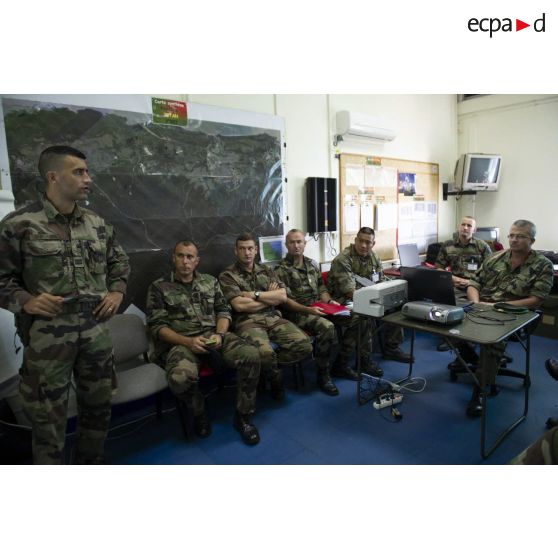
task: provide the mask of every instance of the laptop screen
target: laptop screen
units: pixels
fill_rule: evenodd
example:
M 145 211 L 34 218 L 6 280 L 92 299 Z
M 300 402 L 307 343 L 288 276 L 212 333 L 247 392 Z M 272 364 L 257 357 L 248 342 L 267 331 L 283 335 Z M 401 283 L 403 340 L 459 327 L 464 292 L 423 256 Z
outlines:
M 400 263 L 401 266 L 410 267 L 420 266 L 421 264 L 417 244 L 413 243 L 408 244 L 402 244 L 397 246 L 399 255 Z
M 408 301 L 424 301 L 455 306 L 456 302 L 455 294 L 452 279 L 452 274 L 449 272 L 421 267 L 400 267 L 401 279 L 408 281 Z

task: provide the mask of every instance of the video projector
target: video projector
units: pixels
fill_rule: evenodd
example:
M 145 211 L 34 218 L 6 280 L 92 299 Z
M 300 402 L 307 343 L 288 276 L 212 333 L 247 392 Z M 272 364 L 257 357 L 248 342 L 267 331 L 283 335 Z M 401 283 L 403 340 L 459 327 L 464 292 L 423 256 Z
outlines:
M 416 301 L 406 303 L 402 309 L 402 314 L 406 317 L 424 321 L 429 321 L 447 325 L 451 325 L 459 323 L 464 319 L 464 310 L 460 307 L 442 304 L 437 304 L 432 302 Z
M 353 297 L 353 312 L 363 314 L 375 317 L 380 317 L 384 316 L 385 312 L 399 307 L 405 303 L 407 299 L 407 281 L 398 279 L 396 280 L 386 281 L 362 288 L 355 291 Z

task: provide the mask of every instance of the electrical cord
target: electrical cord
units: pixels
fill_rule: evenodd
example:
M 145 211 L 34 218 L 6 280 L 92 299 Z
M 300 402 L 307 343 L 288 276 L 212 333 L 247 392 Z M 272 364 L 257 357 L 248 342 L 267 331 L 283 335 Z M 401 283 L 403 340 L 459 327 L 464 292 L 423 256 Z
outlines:
M 508 319 L 498 318 L 491 316 L 483 316 L 481 311 L 471 311 L 465 314 L 466 319 L 470 320 L 473 323 L 481 325 L 502 325 L 506 323 L 516 321 L 518 317 L 512 316 Z

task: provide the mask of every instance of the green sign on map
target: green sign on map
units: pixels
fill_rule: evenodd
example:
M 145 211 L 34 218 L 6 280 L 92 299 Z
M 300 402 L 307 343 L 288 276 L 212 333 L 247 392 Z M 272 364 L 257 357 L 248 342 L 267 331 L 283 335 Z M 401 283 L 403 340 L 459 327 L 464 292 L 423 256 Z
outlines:
M 187 106 L 185 102 L 156 98 L 152 98 L 153 123 L 156 123 L 178 125 L 183 126 L 187 125 Z

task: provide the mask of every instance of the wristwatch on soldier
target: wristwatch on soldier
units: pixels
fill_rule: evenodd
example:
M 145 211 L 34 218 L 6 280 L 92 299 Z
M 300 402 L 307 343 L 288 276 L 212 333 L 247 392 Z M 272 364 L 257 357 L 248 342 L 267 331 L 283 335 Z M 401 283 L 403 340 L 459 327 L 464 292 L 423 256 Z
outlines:
M 259 292 L 261 291 L 254 291 L 254 300 L 257 301 L 258 301 L 261 293 Z

